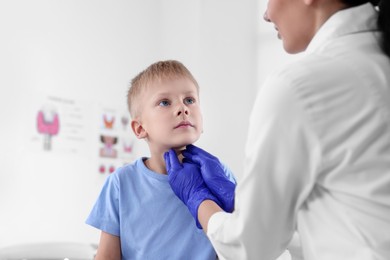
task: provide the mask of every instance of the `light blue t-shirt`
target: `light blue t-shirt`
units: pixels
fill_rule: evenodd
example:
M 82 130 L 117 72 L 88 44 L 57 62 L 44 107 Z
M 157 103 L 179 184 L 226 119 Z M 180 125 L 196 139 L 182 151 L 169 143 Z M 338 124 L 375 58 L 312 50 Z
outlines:
M 209 240 L 202 230 L 198 229 L 192 216 L 182 201 L 176 197 L 169 184 L 167 175 L 159 174 L 148 169 L 143 162 L 143 157 L 132 163 L 117 169 L 113 174 L 109 175 L 93 208 L 87 219 L 86 223 L 107 233 L 120 237 L 122 254 L 122 259 L 170 259 L 203 260 L 216 259 L 216 254 Z

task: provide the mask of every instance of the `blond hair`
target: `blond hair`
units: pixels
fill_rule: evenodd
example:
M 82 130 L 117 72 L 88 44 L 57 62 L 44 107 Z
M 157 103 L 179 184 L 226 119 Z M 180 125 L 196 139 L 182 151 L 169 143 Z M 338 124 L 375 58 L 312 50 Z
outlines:
M 127 98 L 128 107 L 131 117 L 133 118 L 137 117 L 139 112 L 137 100 L 144 89 L 149 85 L 154 82 L 168 79 L 187 78 L 191 80 L 199 92 L 199 87 L 197 82 L 191 73 L 181 62 L 174 60 L 167 60 L 165 61 L 159 61 L 152 64 L 132 79 L 130 87 L 128 91 Z

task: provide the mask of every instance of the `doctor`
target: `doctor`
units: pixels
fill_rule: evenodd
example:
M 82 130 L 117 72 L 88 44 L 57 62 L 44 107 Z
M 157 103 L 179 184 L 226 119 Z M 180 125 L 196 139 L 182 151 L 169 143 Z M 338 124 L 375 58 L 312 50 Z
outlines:
M 270 76 L 259 91 L 251 116 L 246 151 L 245 169 L 235 190 L 224 179 L 218 159 L 197 147 L 191 146 L 183 153 L 186 158 L 181 164 L 172 150 L 165 154 L 170 183 L 175 193 L 188 207 L 203 227 L 221 259 L 276 259 L 285 249 L 297 229 L 299 234 L 305 260 L 352 260 L 363 259 L 390 260 L 390 56 L 390 0 L 377 1 L 357 0 L 269 0 L 264 19 L 274 24 L 285 50 L 289 53 L 306 52 L 305 56 L 293 65 L 282 68 Z M 234 211 L 230 213 L 223 210 L 234 205 Z M 235 201 L 227 199 L 235 192 Z M 218 199 L 210 200 L 212 192 Z M 203 178 L 197 178 L 201 173 Z

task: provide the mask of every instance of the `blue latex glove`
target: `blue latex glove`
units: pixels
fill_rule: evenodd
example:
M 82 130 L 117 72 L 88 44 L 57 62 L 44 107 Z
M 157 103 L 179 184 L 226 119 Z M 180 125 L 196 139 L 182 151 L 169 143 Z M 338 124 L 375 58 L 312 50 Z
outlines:
M 231 213 L 234 209 L 234 200 L 236 183 L 231 181 L 228 176 L 227 171 L 232 175 L 228 169 L 218 160 L 218 158 L 199 148 L 193 145 L 188 145 L 182 153 L 185 157 L 184 162 L 193 162 L 199 165 L 203 179 L 210 191 L 217 197 L 221 204 L 221 208 L 225 211 Z
M 198 228 L 202 230 L 202 228 L 198 220 L 198 209 L 200 204 L 205 200 L 212 200 L 219 205 L 221 205 L 217 198 L 213 195 L 207 187 L 204 182 L 199 168 L 196 164 L 190 163 L 180 163 L 176 154 L 174 150 L 170 149 L 169 151 L 164 154 L 164 159 L 166 163 L 166 167 L 168 174 L 168 178 L 170 185 L 172 189 L 176 195 L 188 208 L 195 220 Z

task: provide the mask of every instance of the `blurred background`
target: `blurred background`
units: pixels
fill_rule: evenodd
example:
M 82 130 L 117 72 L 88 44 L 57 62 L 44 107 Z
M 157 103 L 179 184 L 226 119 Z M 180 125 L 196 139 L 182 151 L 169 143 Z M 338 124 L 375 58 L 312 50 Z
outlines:
M 243 168 L 244 148 L 250 111 L 255 95 L 267 74 L 283 63 L 289 62 L 293 58 L 284 53 L 272 25 L 262 20 L 267 0 L 113 0 L 34 0 L 0 0 L 0 236 L 0 248 L 18 244 L 48 242 L 98 243 L 99 231 L 84 224 L 106 177 L 116 168 L 141 156 L 147 156 L 148 152 L 144 143 L 135 139 L 128 125 L 129 119 L 126 104 L 126 95 L 130 81 L 135 75 L 153 62 L 166 59 L 177 59 L 188 67 L 200 84 L 201 104 L 204 117 L 204 132 L 197 144 L 217 156 L 228 165 L 239 178 Z

